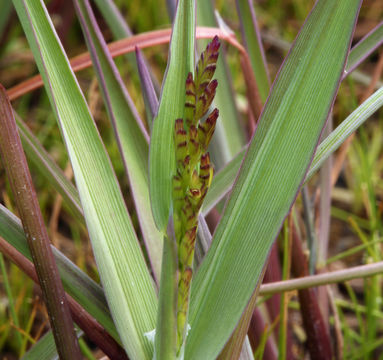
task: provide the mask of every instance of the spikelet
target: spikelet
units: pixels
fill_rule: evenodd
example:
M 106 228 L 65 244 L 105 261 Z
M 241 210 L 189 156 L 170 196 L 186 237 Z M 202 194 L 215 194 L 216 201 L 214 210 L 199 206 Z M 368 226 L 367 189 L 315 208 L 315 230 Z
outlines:
M 194 80 L 192 73 L 188 74 L 185 84 L 186 95 L 185 99 L 184 118 L 175 120 L 174 136 L 176 164 L 176 173 L 173 178 L 173 212 L 174 226 L 178 250 L 178 263 L 179 275 L 177 313 L 177 344 L 179 351 L 185 339 L 190 290 L 195 243 L 198 223 L 198 215 L 212 179 L 213 169 L 207 149 L 213 135 L 219 112 L 215 108 L 202 123 L 202 119 L 208 111 L 213 101 L 218 84 L 217 80 L 212 80 L 216 67 L 220 43 L 216 36 L 202 54 L 196 68 Z

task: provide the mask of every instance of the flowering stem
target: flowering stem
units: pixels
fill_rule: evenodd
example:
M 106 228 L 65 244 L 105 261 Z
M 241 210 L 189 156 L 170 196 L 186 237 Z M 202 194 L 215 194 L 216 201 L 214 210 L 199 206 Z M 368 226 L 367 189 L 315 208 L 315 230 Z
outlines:
M 187 77 L 185 86 L 186 90 L 184 118 L 176 119 L 174 135 L 176 164 L 176 173 L 173 178 L 173 212 L 175 240 L 178 252 L 178 286 L 177 309 L 177 354 L 182 357 L 187 331 L 188 323 L 187 323 L 191 282 L 192 281 L 194 252 L 199 213 L 212 179 L 213 169 L 207 149 L 213 134 L 218 116 L 218 110 L 214 109 L 206 118 L 204 122 L 200 121 L 207 113 L 215 95 L 216 89 L 218 84 L 216 80 L 212 80 L 216 66 L 220 44 L 216 36 L 202 54 L 195 71 L 195 77 L 190 72 Z

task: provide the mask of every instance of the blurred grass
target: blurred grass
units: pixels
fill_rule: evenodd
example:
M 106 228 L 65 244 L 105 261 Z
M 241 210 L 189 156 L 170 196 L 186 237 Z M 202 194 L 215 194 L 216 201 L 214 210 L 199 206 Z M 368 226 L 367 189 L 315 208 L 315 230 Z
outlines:
M 343 171 L 334 191 L 329 257 L 344 254 L 331 261 L 330 268 L 350 266 L 380 260 L 382 256 L 383 166 L 383 111 L 381 110 L 358 131 L 349 150 Z M 373 359 L 378 353 L 381 359 L 383 352 L 373 353 L 373 349 L 382 349 L 382 311 L 381 276 L 360 282 L 349 283 L 338 288 L 336 307 L 340 318 L 344 342 L 344 359 Z M 31 343 L 30 339 L 37 339 L 47 328 L 47 321 L 31 281 L 14 266 L 5 260 L 8 278 L 21 331 L 15 330 L 3 284 L 3 278 L 0 274 L 0 358 L 5 356 L 9 359 L 18 358 Z M 15 108 L 63 170 L 68 165 L 68 157 L 46 95 L 43 90 L 37 90 L 14 102 Z M 0 36 L 0 82 L 7 87 L 14 85 L 36 73 L 36 68 L 17 19 L 13 12 L 7 24 L 1 23 L 0 29 L 7 29 Z M 315 0 L 259 0 L 254 3 L 259 25 L 262 30 L 280 39 L 292 42 Z M 94 84 L 95 75 L 91 68 L 78 73 L 78 79 L 91 107 L 122 188 L 135 228 L 139 233 L 139 228 L 122 163 L 119 159 L 118 149 L 98 89 Z M 81 268 L 98 281 L 97 271 L 85 229 L 63 207 L 58 220 L 56 238 L 59 248 Z M 170 23 L 165 4 L 159 5 L 157 0 L 149 0 L 138 2 L 115 0 L 116 4 L 125 16 L 132 31 L 136 33 L 169 27 Z M 349 78 L 341 86 L 334 109 L 334 126 L 338 124 L 356 107 L 366 88 Z M 365 0 L 361 12 L 355 35 L 357 41 L 383 19 L 383 3 L 379 0 Z M 145 112 L 137 76 L 132 76 L 132 68 L 122 56 L 116 63 L 141 116 L 145 119 Z M 45 222 L 49 223 L 56 196 L 57 195 L 31 167 Z M 233 85 L 238 95 L 236 101 L 242 105 L 246 92 L 237 52 L 228 47 L 228 62 L 233 78 Z M 79 25 L 72 17 L 64 40 L 65 48 L 70 55 L 81 53 L 85 49 Z M 157 78 L 161 82 L 166 65 L 167 46 L 148 48 L 144 52 Z M 239 35 L 239 27 L 234 1 L 216 0 L 216 8 L 231 28 Z M 286 52 L 266 42 L 265 49 L 272 81 Z M 13 202 L 3 171 L 0 165 L 0 202 L 14 211 Z M 378 59 L 375 53 L 359 68 L 370 76 Z M 49 8 L 57 11 L 54 18 L 58 27 L 63 19 L 60 14 L 59 1 L 52 0 Z M 291 318 L 290 313 L 296 311 L 289 308 L 289 315 L 294 329 L 300 329 L 301 324 L 295 315 Z M 99 17 L 107 40 L 111 40 L 113 36 Z M 315 177 L 309 185 L 313 190 L 317 182 Z M 24 345 L 20 347 L 17 340 L 20 334 Z M 299 339 L 299 331 L 295 330 L 295 337 Z M 62 2 L 68 6 L 73 4 Z

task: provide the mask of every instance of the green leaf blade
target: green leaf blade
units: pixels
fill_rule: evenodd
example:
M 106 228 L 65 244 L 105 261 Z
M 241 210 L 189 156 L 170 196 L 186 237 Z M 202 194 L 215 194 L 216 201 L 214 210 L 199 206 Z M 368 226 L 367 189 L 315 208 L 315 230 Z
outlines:
M 247 146 L 242 150 L 214 176 L 210 187 L 202 206 L 202 212 L 205 216 L 216 206 L 219 201 L 223 199 L 225 195 L 229 192 L 232 187 L 239 170 L 245 154 L 247 149 Z
M 355 110 L 328 136 L 324 140 L 318 147 L 315 156 L 304 181 L 307 182 L 321 166 L 330 154 L 334 153 L 350 135 L 356 131 L 364 122 L 383 106 L 383 88 L 380 88 Z
M 377 111 L 383 106 L 383 88 L 380 88 L 363 103 L 357 108 L 334 130 L 323 140 L 316 150 L 315 156 L 305 177 L 306 184 L 326 160 L 332 154 L 340 147 L 343 142 Z M 246 146 L 240 153 L 214 176 L 211 186 L 203 204 L 203 214 L 207 215 L 210 210 L 229 192 L 232 187 L 247 149 Z
M 215 232 L 213 243 L 194 281 L 191 308 L 191 329 L 186 350 L 186 359 L 215 358 L 235 327 L 251 295 L 259 281 L 269 250 L 296 195 L 310 162 L 324 124 L 333 102 L 346 61 L 360 1 L 338 2 L 323 0 L 318 2 L 303 27 L 278 76 L 261 118 L 259 126 L 247 153 L 222 219 Z
M 348 58 L 346 69 L 347 73 L 343 76 L 347 76 L 350 73 L 375 50 L 382 44 L 383 40 L 383 22 L 381 22 L 353 47 Z
M 49 331 L 43 336 L 39 339 L 37 343 L 33 345 L 33 346 L 20 360 L 55 360 L 59 359 L 53 336 L 52 331 Z M 83 335 L 82 331 L 76 329 L 76 335 L 79 339 Z
M 149 196 L 148 169 L 147 162 L 149 150 L 147 133 L 130 96 L 119 74 L 99 29 L 88 1 L 79 0 L 75 2 L 79 17 L 100 85 L 105 103 L 113 126 L 116 138 L 129 180 L 141 229 L 156 280 L 160 278 L 162 244 L 162 234 L 157 230 L 152 216 Z
M 119 186 L 108 157 L 83 96 L 64 52 L 53 29 L 42 2 L 15 0 L 14 3 L 32 48 L 63 135 L 71 161 L 83 209 L 97 264 L 111 311 L 123 345 L 131 358 L 150 359 L 153 352 L 152 346 L 143 334 L 153 329 L 155 324 L 157 301 L 153 283 L 147 268 L 125 205 Z
M 177 11 L 173 27 L 172 35 L 169 52 L 168 65 L 161 95 L 158 112 L 153 124 L 153 129 L 151 138 L 149 159 L 150 193 L 153 215 L 157 228 L 165 234 L 168 222 L 171 200 L 172 178 L 174 174 L 175 164 L 173 131 L 175 119 L 183 117 L 185 98 L 185 83 L 188 72 L 194 72 L 195 32 L 195 4 L 194 0 L 179 0 L 177 7 Z
M 65 203 L 70 209 L 79 221 L 83 221 L 83 213 L 80 202 L 80 199 L 77 191 L 73 184 L 68 180 L 63 172 L 53 160 L 27 126 L 17 114 L 14 115 L 17 123 L 24 150 L 29 161 L 33 163 L 37 168 L 40 174 L 44 176 L 46 180 L 50 183 L 56 191 L 58 191 L 63 198 Z

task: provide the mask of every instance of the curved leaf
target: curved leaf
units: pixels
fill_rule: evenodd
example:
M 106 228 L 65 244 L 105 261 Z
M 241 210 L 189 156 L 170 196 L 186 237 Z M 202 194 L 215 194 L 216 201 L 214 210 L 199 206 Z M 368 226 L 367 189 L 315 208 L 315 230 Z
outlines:
M 152 346 L 143 334 L 155 327 L 157 301 L 153 283 L 140 248 L 119 187 L 109 159 L 81 91 L 72 71 L 68 60 L 55 33 L 42 1 L 22 0 L 14 0 L 15 6 L 33 52 L 61 130 L 70 158 L 97 264 L 111 312 L 123 344 L 130 358 L 150 359 L 153 351 Z
M 191 329 L 186 348 L 186 359 L 215 358 L 231 334 L 260 279 L 262 269 L 275 238 L 296 196 L 311 160 L 325 122 L 334 100 L 345 65 L 360 4 L 360 0 L 341 1 L 319 0 L 311 12 L 287 57 L 273 86 L 272 92 L 265 107 L 257 130 L 245 157 L 240 172 L 221 221 L 216 229 L 212 245 L 194 280 L 190 312 Z
M 156 279 L 160 278 L 162 246 L 162 234 L 157 230 L 152 216 L 149 196 L 148 169 L 147 162 L 149 150 L 148 141 L 148 135 L 145 129 L 133 102 L 114 63 L 97 23 L 88 1 L 75 0 L 76 9 L 93 62 L 109 117 L 113 126 L 115 135 L 130 184 L 137 214 L 150 262 Z
M 150 144 L 149 164 L 150 190 L 150 195 L 154 219 L 158 229 L 165 234 L 168 222 L 171 201 L 172 179 L 175 169 L 174 143 L 173 134 L 174 122 L 176 118 L 183 118 L 185 98 L 185 83 L 188 72 L 194 72 L 195 38 L 195 4 L 194 0 L 179 0 L 171 38 L 169 53 L 168 64 L 161 94 L 158 112 L 153 124 L 153 129 Z
M 257 21 L 254 6 L 252 0 L 236 0 L 237 10 L 240 20 L 242 38 L 248 52 L 251 63 L 257 83 L 263 104 L 266 100 L 270 89 L 270 81 L 267 64 Z

